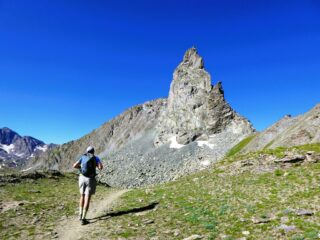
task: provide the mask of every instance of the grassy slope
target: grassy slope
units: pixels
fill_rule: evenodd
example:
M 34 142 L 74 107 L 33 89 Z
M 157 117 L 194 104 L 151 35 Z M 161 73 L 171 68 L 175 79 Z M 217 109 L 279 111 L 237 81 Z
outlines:
M 203 235 L 207 239 L 219 239 L 227 235 L 229 240 L 244 237 L 243 231 L 249 231 L 248 239 L 317 239 L 320 232 L 320 193 L 319 189 L 320 173 L 320 163 L 302 165 L 263 174 L 254 174 L 247 172 L 237 175 L 229 175 L 218 168 L 247 157 L 245 156 L 235 158 L 228 158 L 218 164 L 215 168 L 198 173 L 167 184 L 131 191 L 124 196 L 121 203 L 115 210 L 128 210 L 144 206 L 154 202 L 159 202 L 157 209 L 140 216 L 129 214 L 100 222 L 100 228 L 99 236 L 107 236 L 115 238 L 119 236 L 135 238 L 143 236 L 147 239 L 157 235 L 162 239 L 179 239 L 195 234 Z M 297 230 L 286 233 L 278 228 L 281 224 L 280 217 L 288 217 L 287 225 L 295 225 Z M 291 211 L 302 208 L 315 211 L 315 216 L 297 216 Z M 269 215 L 275 215 L 275 219 L 263 224 L 255 224 L 251 221 L 252 217 L 264 218 Z M 285 148 L 274 149 L 263 152 L 280 156 L 284 154 Z M 320 144 L 298 147 L 304 150 L 316 150 L 320 152 Z M 181 233 L 175 238 L 174 229 L 179 229 Z M 153 224 L 143 224 L 147 220 L 154 220 Z
M 226 156 L 229 157 L 233 156 L 240 152 L 248 143 L 256 137 L 256 134 L 252 134 L 254 135 L 251 135 L 241 141 L 236 145 L 232 148 L 230 149 Z
M 271 154 L 283 157 L 285 148 L 272 149 L 240 156 L 235 155 L 218 163 L 212 168 L 180 179 L 166 184 L 131 191 L 125 194 L 122 199 L 114 209 L 115 216 L 103 219 L 93 224 L 97 230 L 83 237 L 90 239 L 101 238 L 105 239 L 122 237 L 136 239 L 140 237 L 147 239 L 157 236 L 161 239 L 180 239 L 195 234 L 203 235 L 205 239 L 219 239 L 227 235 L 229 239 L 235 239 L 246 236 L 242 233 L 250 232 L 246 239 L 317 239 L 320 229 L 320 192 L 319 188 L 320 174 L 320 163 L 301 165 L 296 165 L 290 168 L 262 174 L 255 174 L 245 171 L 236 175 L 226 172 L 220 167 L 235 164 L 237 161 L 261 154 Z M 0 215 L 0 239 L 6 239 L 10 237 L 24 238 L 36 234 L 50 234 L 58 220 L 65 215 L 76 214 L 78 197 L 76 178 L 63 178 L 59 180 L 43 179 L 33 183 L 12 185 L 1 187 L 0 192 L 0 200 L 5 201 L 12 199 L 19 200 L 23 199 L 37 204 L 27 204 L 20 207 L 19 216 L 13 209 Z M 144 215 L 125 212 L 146 206 L 154 202 L 159 203 L 154 211 L 140 212 Z M 296 225 L 296 230 L 286 233 L 278 228 L 281 224 L 281 217 L 288 217 L 287 225 Z M 297 216 L 290 209 L 310 209 L 316 213 L 312 216 Z M 264 218 L 269 215 L 275 215 L 275 219 L 263 224 L 255 224 L 251 221 L 252 217 Z M 320 152 L 320 144 L 297 147 L 302 151 L 312 150 Z M 109 191 L 100 186 L 94 199 L 99 199 Z M 35 217 L 34 212 L 41 217 L 37 227 L 28 223 Z M 26 186 L 32 189 L 40 190 L 41 194 L 27 192 Z M 59 191 L 52 186 L 59 185 Z M 175 231 L 180 232 L 177 236 L 173 235 Z M 155 222 L 147 224 L 150 219 Z M 65 208 L 60 208 L 63 202 Z

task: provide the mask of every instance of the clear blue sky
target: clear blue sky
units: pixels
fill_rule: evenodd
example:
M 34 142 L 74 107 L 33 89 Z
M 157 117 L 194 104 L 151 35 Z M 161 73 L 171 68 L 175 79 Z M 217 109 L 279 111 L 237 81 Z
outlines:
M 23 135 L 31 135 L 46 142 L 63 143 L 80 137 L 101 125 L 131 106 L 153 99 L 167 96 L 174 69 L 181 60 L 186 49 L 194 45 L 198 48 L 199 53 L 204 57 L 206 69 L 211 73 L 213 83 L 222 80 L 227 100 L 235 110 L 249 119 L 258 130 L 262 130 L 289 112 L 294 115 L 307 111 L 320 101 L 320 2 L 316 0 L 286 1 L 258 0 L 182 1 L 167 0 L 155 1 L 129 1 L 33 0 L 0 0 L 0 127 L 8 126 Z

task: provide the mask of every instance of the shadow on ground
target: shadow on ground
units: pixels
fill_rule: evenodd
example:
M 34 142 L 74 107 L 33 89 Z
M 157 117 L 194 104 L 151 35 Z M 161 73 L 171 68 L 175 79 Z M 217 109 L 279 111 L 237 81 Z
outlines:
M 135 208 L 127 210 L 112 212 L 104 214 L 104 215 L 89 219 L 90 223 L 94 223 L 100 220 L 106 220 L 110 218 L 124 215 L 133 213 L 137 213 L 147 211 L 153 210 L 159 203 L 158 202 L 154 202 L 150 204 L 149 205 L 137 208 Z

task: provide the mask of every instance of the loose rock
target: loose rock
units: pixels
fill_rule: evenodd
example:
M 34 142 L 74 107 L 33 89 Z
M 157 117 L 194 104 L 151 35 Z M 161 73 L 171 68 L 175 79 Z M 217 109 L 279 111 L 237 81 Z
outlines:
M 285 217 L 281 217 L 281 220 L 280 218 L 281 223 L 285 223 L 289 222 L 289 218 L 286 216 Z
M 188 237 L 183 239 L 184 240 L 196 240 L 204 238 L 200 235 L 194 234 L 196 235 L 192 235 Z
M 252 217 L 252 219 L 251 219 L 254 224 L 256 224 L 267 223 L 271 221 L 271 219 L 267 218 L 262 218 Z
M 243 236 L 244 235 L 248 235 L 246 236 L 250 235 L 250 232 L 248 231 L 242 231 Z
M 301 209 L 299 209 L 296 211 L 296 215 L 301 216 L 310 216 L 314 215 L 314 212 L 311 210 Z
M 154 222 L 154 220 L 146 220 L 142 222 L 147 225 L 149 224 L 153 224 Z
M 279 159 L 273 160 L 277 163 L 296 163 L 304 161 L 307 158 L 303 155 L 294 155 L 290 156 L 287 156 L 281 159 Z
M 173 232 L 173 235 L 176 237 L 180 235 L 180 230 L 179 229 L 175 229 Z
M 296 226 L 293 225 L 289 226 L 285 224 L 281 224 L 278 228 L 280 230 L 284 230 L 286 233 L 292 231 L 296 230 Z
M 273 214 L 267 214 L 267 216 L 263 217 L 252 217 L 251 219 L 254 224 L 258 224 L 267 223 L 271 221 L 272 220 L 276 219 L 276 216 Z

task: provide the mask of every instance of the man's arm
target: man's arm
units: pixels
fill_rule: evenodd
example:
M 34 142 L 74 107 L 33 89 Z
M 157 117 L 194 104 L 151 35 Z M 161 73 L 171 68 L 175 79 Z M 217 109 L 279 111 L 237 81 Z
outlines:
M 103 166 L 101 161 L 97 156 L 96 158 L 96 165 L 99 170 L 102 170 L 103 168 Z
M 80 169 L 81 167 L 81 162 L 79 159 L 77 162 L 73 164 L 73 168 Z
M 101 170 L 103 169 L 103 166 L 101 162 L 100 161 L 97 165 L 98 169 Z

